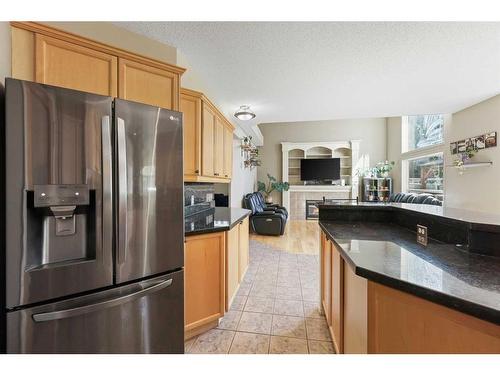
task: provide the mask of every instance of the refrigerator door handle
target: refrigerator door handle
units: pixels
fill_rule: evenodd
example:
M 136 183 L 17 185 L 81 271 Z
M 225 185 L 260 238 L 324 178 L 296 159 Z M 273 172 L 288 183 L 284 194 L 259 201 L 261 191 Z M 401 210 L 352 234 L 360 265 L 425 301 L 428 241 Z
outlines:
M 120 305 L 168 287 L 172 284 L 172 278 L 162 280 L 146 281 L 139 283 L 141 289 L 132 293 L 101 301 L 73 308 L 49 312 L 33 314 L 32 317 L 35 322 L 43 322 L 63 319 L 86 314 Z
M 118 263 L 124 263 L 126 259 L 127 249 L 127 231 L 128 227 L 127 222 L 128 201 L 127 182 L 127 160 L 126 149 L 125 126 L 124 120 L 118 117 L 117 120 L 117 137 L 118 159 L 118 259 Z
M 103 192 L 103 205 L 102 222 L 103 220 L 102 229 L 103 229 L 102 238 L 103 243 L 102 245 L 103 253 L 112 253 L 112 247 L 113 218 L 112 197 L 112 155 L 111 132 L 110 116 L 103 116 L 101 120 L 102 153 Z

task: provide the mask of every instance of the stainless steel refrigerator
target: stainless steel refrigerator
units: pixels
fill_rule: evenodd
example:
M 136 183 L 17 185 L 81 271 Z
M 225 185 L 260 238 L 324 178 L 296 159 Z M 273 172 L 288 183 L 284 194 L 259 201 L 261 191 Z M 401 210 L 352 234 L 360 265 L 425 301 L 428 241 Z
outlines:
M 7 78 L 5 92 L 6 120 L 5 134 L 6 222 L 5 287 L 6 345 L 8 353 L 182 353 L 184 349 L 183 212 L 182 113 L 123 100 Z

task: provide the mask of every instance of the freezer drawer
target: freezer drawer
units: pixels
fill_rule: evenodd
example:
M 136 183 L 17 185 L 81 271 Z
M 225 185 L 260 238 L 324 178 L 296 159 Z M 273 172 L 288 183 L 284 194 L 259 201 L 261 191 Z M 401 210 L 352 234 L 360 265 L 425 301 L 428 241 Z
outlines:
M 183 289 L 183 270 L 98 293 L 32 308 L 7 313 L 7 353 L 184 353 L 184 312 Z

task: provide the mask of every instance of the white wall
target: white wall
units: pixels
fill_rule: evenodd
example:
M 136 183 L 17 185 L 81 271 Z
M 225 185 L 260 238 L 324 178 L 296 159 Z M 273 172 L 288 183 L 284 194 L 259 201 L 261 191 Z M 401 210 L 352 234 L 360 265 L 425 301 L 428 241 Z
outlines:
M 496 213 L 500 212 L 500 146 L 479 151 L 473 158 L 474 161 L 493 161 L 492 167 L 473 168 L 467 170 L 461 176 L 455 168 L 445 168 L 445 206 L 455 207 L 478 211 Z M 451 125 L 445 128 L 445 165 L 452 165 L 454 158 L 449 150 L 449 144 L 456 141 L 494 131 L 500 136 L 500 94 L 487 100 L 453 114 Z
M 242 200 L 245 194 L 255 191 L 256 187 L 257 172 L 257 168 L 245 168 L 243 164 L 243 160 L 240 147 L 241 143 L 240 139 L 233 139 L 233 159 L 232 180 L 230 186 L 230 207 L 242 207 Z
M 267 172 L 281 180 L 282 176 L 282 157 L 281 142 L 306 142 L 327 141 L 360 140 L 360 158 L 364 159 L 366 165 L 372 167 L 378 162 L 386 160 L 386 150 L 387 130 L 385 118 L 369 118 L 367 119 L 357 119 L 322 121 L 308 122 L 278 123 L 260 124 L 260 129 L 264 137 L 264 145 L 259 148 L 262 166 L 258 168 L 258 180 L 267 182 Z M 281 194 L 274 192 L 273 199 L 281 203 Z
M 10 77 L 11 73 L 11 41 L 10 26 L 8 22 L 0 22 L 0 82 L 3 86 L 5 77 Z
M 396 162 L 391 174 L 392 179 L 393 177 L 393 192 L 401 192 L 401 170 L 402 166 L 401 157 L 402 144 L 401 143 L 402 139 L 401 126 L 401 117 L 391 117 L 387 119 L 387 160 Z

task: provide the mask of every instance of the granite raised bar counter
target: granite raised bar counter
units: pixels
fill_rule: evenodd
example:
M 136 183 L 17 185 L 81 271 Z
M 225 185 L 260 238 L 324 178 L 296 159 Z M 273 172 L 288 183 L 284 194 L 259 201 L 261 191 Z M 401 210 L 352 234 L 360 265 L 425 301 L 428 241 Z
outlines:
M 467 211 L 433 206 L 404 204 L 320 204 L 319 224 L 321 229 L 321 299 L 337 353 L 500 353 L 500 266 L 499 249 L 500 217 Z M 427 227 L 429 237 L 426 246 L 417 243 L 417 224 Z
M 249 229 L 248 220 L 249 210 L 238 208 L 232 208 L 212 207 L 186 217 L 185 222 L 185 339 L 198 335 L 217 326 L 220 318 L 228 311 L 247 269 L 249 261 Z
M 233 228 L 237 224 L 250 215 L 251 211 L 246 209 L 239 208 L 219 207 L 214 207 L 189 216 L 185 218 L 185 235 L 188 236 L 221 231 L 227 231 Z

